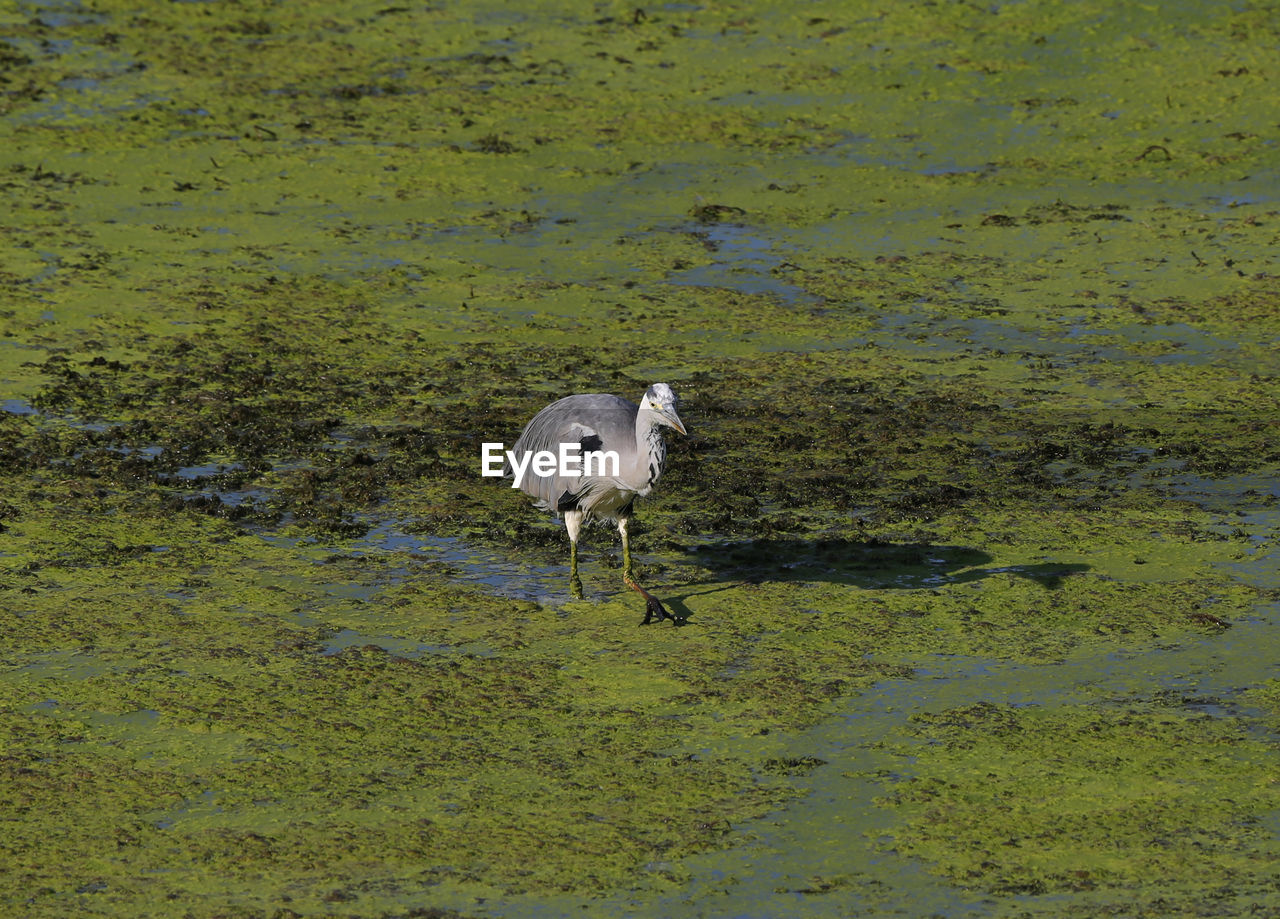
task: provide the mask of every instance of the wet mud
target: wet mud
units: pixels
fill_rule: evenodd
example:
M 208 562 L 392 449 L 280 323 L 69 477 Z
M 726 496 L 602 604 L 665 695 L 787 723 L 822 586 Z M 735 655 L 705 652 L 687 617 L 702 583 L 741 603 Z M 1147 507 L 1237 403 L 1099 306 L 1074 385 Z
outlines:
M 1151 9 L 1105 4 L 608 6 L 47 2 L 0 12 L 0 589 L 0 913 L 187 916 L 938 915 L 962 916 L 1259 915 L 1280 909 L 1280 836 L 1276 421 L 1280 336 L 1272 9 L 1186 2 Z M 538 408 L 570 391 L 638 396 L 657 379 L 675 386 L 690 436 L 671 439 L 666 474 L 633 525 L 642 581 L 687 624 L 638 627 L 644 608 L 623 585 L 616 533 L 596 527 L 584 539 L 585 600 L 571 599 L 564 532 L 503 482 L 480 477 L 480 443 L 513 440 Z

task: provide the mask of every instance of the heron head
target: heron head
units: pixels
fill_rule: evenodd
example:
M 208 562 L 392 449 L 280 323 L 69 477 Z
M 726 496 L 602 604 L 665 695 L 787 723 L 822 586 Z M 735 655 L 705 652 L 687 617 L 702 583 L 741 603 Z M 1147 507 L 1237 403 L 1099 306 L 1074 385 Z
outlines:
M 672 388 L 667 383 L 655 383 L 648 388 L 640 406 L 642 410 L 648 410 L 653 412 L 657 415 L 660 422 L 674 428 L 682 434 L 687 434 L 686 428 L 677 414 L 678 398 Z

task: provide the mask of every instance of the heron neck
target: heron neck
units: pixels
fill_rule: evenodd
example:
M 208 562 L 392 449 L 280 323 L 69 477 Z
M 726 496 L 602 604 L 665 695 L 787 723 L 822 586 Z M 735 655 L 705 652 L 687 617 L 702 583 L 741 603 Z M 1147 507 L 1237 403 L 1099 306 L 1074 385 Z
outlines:
M 635 432 L 637 453 L 641 460 L 643 470 L 647 480 L 645 488 L 651 487 L 657 482 L 663 471 L 666 453 L 666 445 L 661 430 L 661 425 L 655 413 L 642 408 L 637 414 Z

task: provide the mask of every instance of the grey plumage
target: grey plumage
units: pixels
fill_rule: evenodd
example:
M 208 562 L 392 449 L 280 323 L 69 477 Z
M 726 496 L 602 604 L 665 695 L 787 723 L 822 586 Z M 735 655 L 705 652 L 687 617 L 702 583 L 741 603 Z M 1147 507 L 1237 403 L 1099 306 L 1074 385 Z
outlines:
M 518 459 L 544 451 L 560 456 L 560 444 L 577 444 L 583 454 L 593 451 L 617 453 L 618 459 L 616 475 L 610 467 L 603 473 L 567 475 L 558 469 L 547 475 L 535 474 L 532 463 L 526 468 L 519 487 L 542 509 L 563 515 L 571 545 L 571 587 L 576 597 L 582 594 L 577 568 L 577 544 L 582 525 L 593 519 L 616 521 L 623 542 L 623 581 L 647 599 L 646 620 L 672 618 L 661 604 L 634 581 L 627 528 L 635 498 L 648 495 L 662 474 L 667 450 L 660 427 L 665 426 L 687 433 L 677 414 L 677 397 L 669 385 L 660 382 L 649 387 L 640 405 L 610 394 L 573 395 L 556 401 L 538 412 L 525 428 L 511 451 Z M 506 475 L 514 474 L 508 461 Z

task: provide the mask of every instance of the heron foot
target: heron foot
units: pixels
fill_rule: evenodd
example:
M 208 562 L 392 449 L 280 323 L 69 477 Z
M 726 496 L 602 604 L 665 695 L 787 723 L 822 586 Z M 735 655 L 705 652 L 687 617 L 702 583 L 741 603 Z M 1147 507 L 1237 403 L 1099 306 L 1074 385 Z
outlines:
M 583 599 L 584 595 L 581 579 L 575 574 L 570 578 L 570 590 L 573 597 L 579 600 Z
M 655 598 L 647 595 L 646 614 L 644 619 L 639 625 L 647 625 L 654 621 L 660 622 L 667 619 L 671 620 L 676 625 L 681 625 L 680 621 L 666 610 L 662 603 Z

